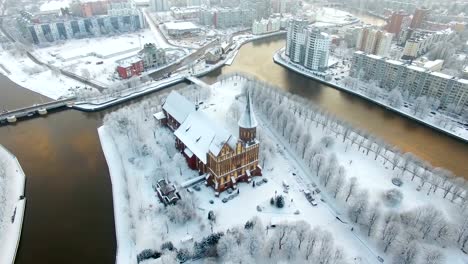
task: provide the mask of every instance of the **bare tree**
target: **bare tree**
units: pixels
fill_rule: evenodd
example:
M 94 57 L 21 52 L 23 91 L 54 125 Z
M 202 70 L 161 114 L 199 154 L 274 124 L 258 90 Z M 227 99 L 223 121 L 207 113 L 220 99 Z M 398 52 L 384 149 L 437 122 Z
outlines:
M 333 191 L 333 197 L 336 199 L 337 196 L 343 188 L 346 180 L 344 174 L 338 173 L 336 178 L 335 179 L 332 189 Z M 339 170 L 340 171 L 341 169 L 341 165 Z
M 433 248 L 429 249 L 431 250 L 426 250 L 422 258 L 424 264 L 441 264 L 444 262 L 445 258 L 445 257 L 441 251 L 437 249 Z
M 374 229 L 379 220 L 381 215 L 380 206 L 379 204 L 376 204 L 372 206 L 367 213 L 367 217 L 365 221 L 365 225 L 367 226 L 367 235 L 370 236 L 374 231 Z
M 357 190 L 357 178 L 355 177 L 354 177 L 350 178 L 350 179 L 346 189 L 346 195 L 345 202 L 347 203 L 350 198 L 354 195 Z
M 395 221 L 390 221 L 387 226 L 383 231 L 383 235 L 382 237 L 384 249 L 384 253 L 386 253 L 389 248 L 396 239 L 401 230 L 400 225 L 399 223 Z
M 395 256 L 394 259 L 394 263 L 397 264 L 413 264 L 417 262 L 417 260 L 419 253 L 419 247 L 417 243 L 413 242 L 408 245 L 403 245 L 399 251 Z
M 354 223 L 358 223 L 361 219 L 361 217 L 365 215 L 368 209 L 368 205 L 369 201 L 368 194 L 367 190 L 360 193 L 359 193 L 355 200 L 349 209 L 349 215 L 351 219 Z

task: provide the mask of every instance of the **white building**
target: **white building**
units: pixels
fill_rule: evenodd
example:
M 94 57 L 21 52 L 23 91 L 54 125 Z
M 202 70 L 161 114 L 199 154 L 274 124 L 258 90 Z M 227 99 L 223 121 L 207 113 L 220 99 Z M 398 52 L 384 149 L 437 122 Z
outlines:
M 356 42 L 356 48 L 359 50 L 369 54 L 374 54 L 380 56 L 386 56 L 390 53 L 392 38 L 393 40 L 393 34 L 377 29 L 373 29 L 369 27 L 364 27 L 359 30 L 358 36 Z
M 406 36 L 410 38 L 406 41 L 403 52 L 403 59 L 413 59 L 418 57 L 428 52 L 430 47 L 435 43 L 447 40 L 452 34 L 453 32 L 450 28 L 445 30 L 435 32 L 431 31 L 425 31 L 419 30 L 411 32 Z
M 150 0 L 150 6 L 153 11 L 158 12 L 164 11 L 168 11 L 170 7 L 168 1 L 169 0 Z
M 306 52 L 304 64 L 305 67 L 315 71 L 323 70 L 323 69 L 327 68 L 328 64 L 329 54 L 331 39 L 329 35 L 323 32 L 321 32 L 317 29 L 312 29 L 308 31 L 308 35 L 306 43 Z
M 312 28 L 308 26 L 308 20 L 296 19 L 291 21 L 287 31 L 286 54 L 290 59 L 290 60 L 314 71 L 320 71 L 328 66 L 329 50 L 330 50 L 331 38 L 328 34 L 321 32 L 316 28 Z
M 258 35 L 270 33 L 279 31 L 281 26 L 281 19 L 279 18 L 271 18 L 267 19 L 261 19 L 260 21 L 256 20 L 253 22 L 252 27 L 252 32 L 254 35 Z
M 296 63 L 300 63 L 304 61 L 305 57 L 305 52 L 304 48 L 307 34 L 306 30 L 308 26 L 309 22 L 304 19 L 294 19 L 291 20 L 287 31 L 286 54 L 292 61 Z

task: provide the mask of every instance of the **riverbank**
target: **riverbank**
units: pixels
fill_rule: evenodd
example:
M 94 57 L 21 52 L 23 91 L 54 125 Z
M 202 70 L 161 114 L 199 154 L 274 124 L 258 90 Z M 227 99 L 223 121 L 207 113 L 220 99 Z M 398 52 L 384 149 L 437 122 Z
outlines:
M 240 35 L 235 39 L 233 41 L 234 48 L 227 54 L 225 58 L 199 72 L 193 73 L 188 73 L 180 72 L 175 76 L 171 77 L 135 88 L 131 88 L 121 91 L 124 93 L 116 97 L 108 96 L 104 95 L 81 102 L 77 102 L 72 108 L 82 111 L 89 112 L 100 111 L 119 104 L 159 91 L 181 82 L 185 81 L 188 76 L 202 77 L 222 67 L 231 65 L 242 46 L 253 41 L 284 35 L 286 34 L 285 30 L 259 36 L 249 35 Z
M 376 104 L 400 115 L 424 125 L 446 135 L 461 141 L 468 144 L 468 133 L 463 133 L 467 135 L 460 135 L 431 123 L 426 120 L 416 117 L 400 109 L 395 108 L 388 105 L 375 99 L 369 97 L 365 95 L 347 88 L 343 85 L 324 80 L 324 79 L 302 70 L 297 67 L 291 63 L 288 62 L 283 59 L 280 54 L 283 49 L 281 49 L 274 53 L 273 60 L 277 64 L 295 72 L 324 84 L 332 87 L 336 89 L 342 90 Z
M 0 173 L 1 175 L 3 169 L 5 178 L 1 179 L 2 174 L 0 177 L 0 184 L 5 184 L 3 192 L 4 192 L 6 198 L 3 210 L 3 217 L 0 213 L 0 215 L 4 219 L 0 219 L 0 238 L 2 239 L 0 245 L 0 263 L 11 264 L 15 263 L 16 253 L 18 249 L 20 240 L 26 201 L 24 196 L 25 186 L 25 175 L 16 157 L 1 145 L 0 146 Z M 0 193 L 1 198 L 2 193 Z

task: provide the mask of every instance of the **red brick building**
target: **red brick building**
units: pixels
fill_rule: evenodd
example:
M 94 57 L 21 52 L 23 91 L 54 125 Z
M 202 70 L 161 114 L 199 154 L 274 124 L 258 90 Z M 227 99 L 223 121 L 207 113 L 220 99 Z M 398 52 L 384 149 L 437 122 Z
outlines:
M 246 108 L 238 123 L 239 127 L 239 139 L 214 122 L 202 111 L 197 109 L 195 105 L 177 92 L 172 91 L 163 105 L 163 110 L 155 115 L 156 118 L 166 125 L 173 131 L 176 138 L 176 147 L 185 157 L 190 168 L 199 171 L 200 175 L 205 175 L 205 184 L 214 187 L 216 195 L 228 188 L 237 188 L 237 182 L 250 182 L 253 176 L 261 176 L 261 169 L 258 163 L 259 157 L 259 142 L 256 138 L 256 132 L 257 122 L 250 99 L 248 94 Z
M 135 58 L 135 59 L 123 62 L 121 65 L 117 66 L 117 71 L 120 77 L 120 78 L 125 79 L 131 78 L 132 76 L 136 76 L 142 74 L 140 73 L 144 71 L 144 65 L 143 60 L 139 58 Z
M 407 14 L 402 11 L 398 12 L 393 12 L 390 19 L 389 23 L 385 26 L 387 27 L 385 28 L 387 32 L 397 35 L 400 33 L 402 27 L 403 19 L 409 15 Z

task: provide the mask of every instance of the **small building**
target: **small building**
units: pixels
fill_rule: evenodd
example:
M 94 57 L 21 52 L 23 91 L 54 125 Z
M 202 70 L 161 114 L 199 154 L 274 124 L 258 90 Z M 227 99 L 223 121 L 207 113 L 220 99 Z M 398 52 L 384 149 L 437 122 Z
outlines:
M 219 46 L 215 47 L 214 47 L 208 50 L 205 55 L 205 59 L 206 63 L 213 64 L 218 62 L 222 57 L 223 53 L 223 49 Z
M 157 48 L 154 43 L 146 43 L 143 49 L 138 53 L 139 57 L 143 60 L 144 68 L 146 69 L 154 67 L 158 67 L 167 63 L 165 50 L 161 48 Z
M 213 187 L 216 195 L 229 188 L 237 188 L 237 182 L 250 182 L 253 176 L 261 176 L 261 168 L 258 163 L 259 157 L 259 142 L 256 138 L 256 133 L 257 121 L 253 111 L 253 107 L 248 94 L 246 108 L 238 123 L 239 127 L 239 139 L 214 122 L 202 111 L 197 109 L 194 104 L 178 93 L 173 90 L 163 105 L 163 111 L 154 115 L 159 120 L 173 131 L 176 139 L 176 147 L 185 157 L 191 169 L 198 170 L 200 175 L 205 175 L 205 184 Z
M 164 25 L 168 34 L 175 37 L 180 37 L 184 35 L 194 35 L 199 33 L 200 32 L 200 28 L 193 23 L 191 22 L 168 22 L 164 24 Z
M 162 202 L 166 205 L 172 204 L 176 203 L 176 201 L 181 199 L 180 195 L 177 190 L 177 189 L 174 184 L 171 184 L 166 181 L 166 179 L 161 179 L 157 181 L 156 187 L 156 191 L 158 196 Z
M 139 75 L 144 71 L 144 67 L 143 60 L 140 58 L 136 57 L 132 57 L 132 58 L 120 62 L 121 64 L 117 66 L 117 71 L 120 77 L 120 78 L 125 79 L 131 78 L 131 77 Z

